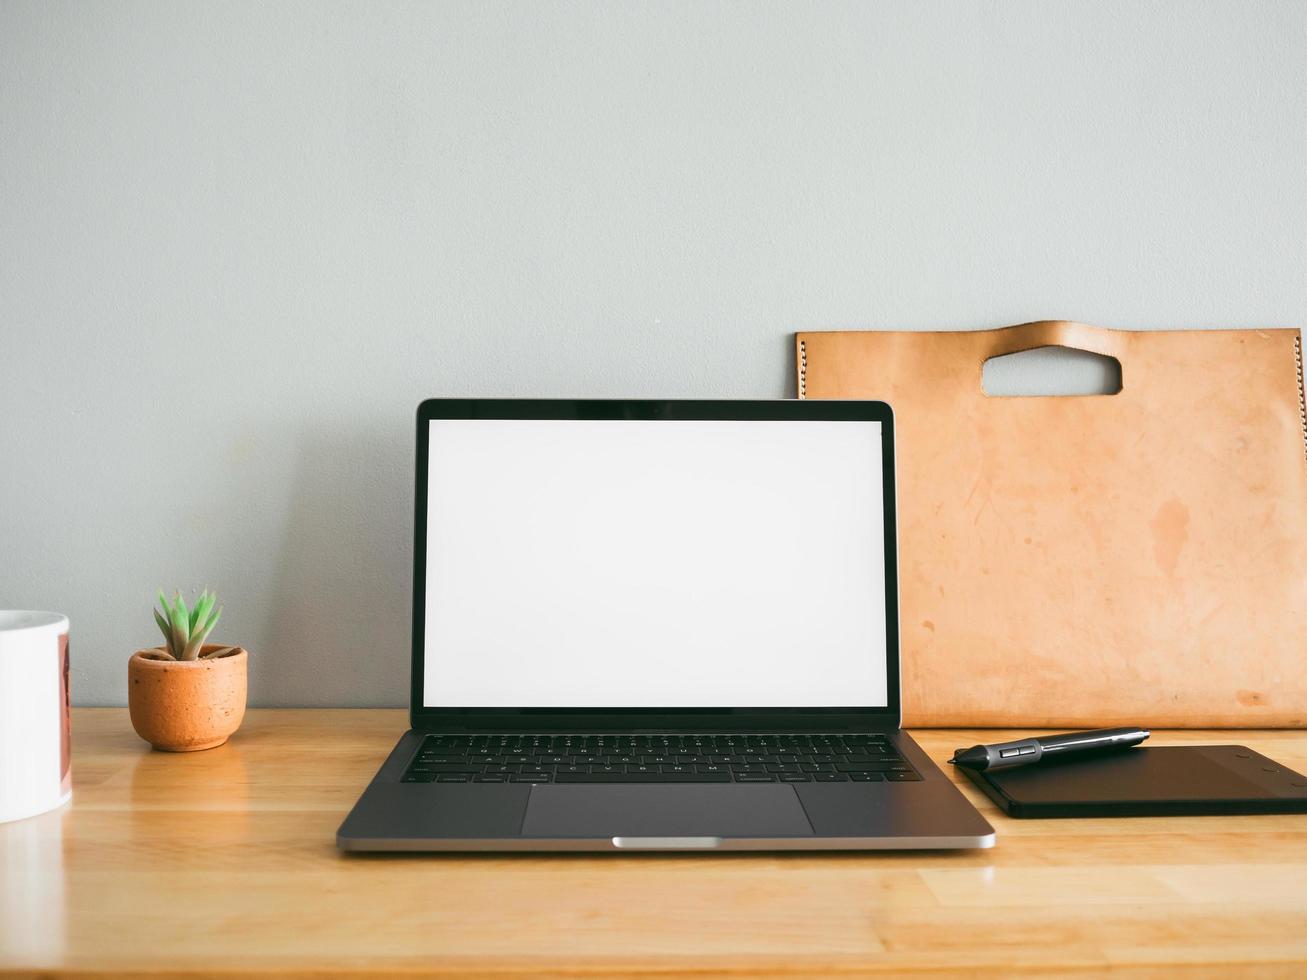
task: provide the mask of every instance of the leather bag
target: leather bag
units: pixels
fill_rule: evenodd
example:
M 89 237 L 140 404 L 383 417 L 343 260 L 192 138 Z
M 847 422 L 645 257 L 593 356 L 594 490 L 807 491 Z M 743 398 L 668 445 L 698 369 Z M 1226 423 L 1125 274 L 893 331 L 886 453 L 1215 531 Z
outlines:
M 1157 727 L 1302 727 L 1307 725 L 1307 402 L 1303 399 L 1302 336 L 1296 329 L 1119 332 L 1062 320 L 973 332 L 808 332 L 796 334 L 799 398 L 883 399 L 894 408 L 897 432 L 902 680 L 906 723 L 919 726 L 1083 727 L 1136 724 Z M 1121 366 L 1121 392 L 1102 396 L 993 397 L 981 389 L 982 366 L 991 357 L 1051 345 L 1082 349 L 1117 358 Z

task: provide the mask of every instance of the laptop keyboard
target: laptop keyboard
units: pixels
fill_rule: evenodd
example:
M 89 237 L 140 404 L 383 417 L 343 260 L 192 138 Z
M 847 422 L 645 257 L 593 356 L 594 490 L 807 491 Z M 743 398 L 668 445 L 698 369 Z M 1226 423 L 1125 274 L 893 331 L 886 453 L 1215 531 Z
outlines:
M 475 735 L 427 735 L 403 776 L 402 782 L 630 783 L 657 782 L 726 783 L 918 781 L 922 778 L 902 757 L 885 735 L 766 734 L 650 735 L 568 735 L 481 734 Z

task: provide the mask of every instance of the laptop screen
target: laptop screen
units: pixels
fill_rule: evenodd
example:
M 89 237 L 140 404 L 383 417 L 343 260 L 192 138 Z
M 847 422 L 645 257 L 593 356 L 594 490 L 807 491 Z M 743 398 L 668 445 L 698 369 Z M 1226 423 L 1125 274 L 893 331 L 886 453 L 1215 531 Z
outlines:
M 436 419 L 429 427 L 423 705 L 435 708 L 601 708 L 882 707 L 888 703 L 881 424 L 874 421 L 566 420 Z

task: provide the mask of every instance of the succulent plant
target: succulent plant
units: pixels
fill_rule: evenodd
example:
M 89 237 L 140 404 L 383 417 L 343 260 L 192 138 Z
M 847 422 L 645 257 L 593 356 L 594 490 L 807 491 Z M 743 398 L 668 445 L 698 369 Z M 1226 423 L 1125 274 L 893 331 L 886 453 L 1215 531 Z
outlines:
M 179 591 L 175 593 L 174 599 L 171 604 L 161 589 L 157 596 L 163 611 L 156 609 L 154 615 L 157 624 L 164 635 L 166 649 L 174 660 L 187 661 L 199 659 L 202 646 L 219 619 L 221 607 L 215 609 L 216 596 L 207 590 L 203 591 L 197 599 L 193 608 L 188 610 L 184 599 Z M 221 654 L 224 650 L 217 650 L 209 655 Z

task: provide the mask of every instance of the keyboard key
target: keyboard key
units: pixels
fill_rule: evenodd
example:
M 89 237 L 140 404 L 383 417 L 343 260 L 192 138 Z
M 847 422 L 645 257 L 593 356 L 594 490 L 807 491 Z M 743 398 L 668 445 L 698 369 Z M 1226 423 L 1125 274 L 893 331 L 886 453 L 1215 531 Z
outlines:
M 851 781 L 884 781 L 885 775 L 879 772 L 853 772 L 849 774 Z
M 584 774 L 560 773 L 555 776 L 555 783 L 677 783 L 683 782 L 706 783 L 725 783 L 731 781 L 728 773 L 691 773 L 627 772 L 625 773 L 592 773 Z
M 508 776 L 508 780 L 512 782 L 547 783 L 551 781 L 552 776 L 548 774 L 520 774 Z
M 890 781 L 921 781 L 922 777 L 918 774 L 914 772 L 892 771 L 884 774 L 886 779 Z
M 756 773 L 742 773 L 736 772 L 733 777 L 737 783 L 766 782 L 776 782 L 775 776 L 764 773 L 760 774 Z
M 425 783 L 434 781 L 436 777 L 434 773 L 408 773 L 403 776 L 401 781 L 407 783 Z
M 507 782 L 508 776 L 500 774 L 485 774 L 472 777 L 474 782 Z
M 827 782 L 848 781 L 848 775 L 838 772 L 820 772 L 814 773 L 812 777 L 814 781 Z
M 482 766 L 471 764 L 464 760 L 457 763 L 448 763 L 436 764 L 420 767 L 415 767 L 409 771 L 429 771 L 437 773 L 468 773 L 479 772 Z
M 865 762 L 839 763 L 834 766 L 836 772 L 852 772 L 856 771 L 865 772 L 875 771 L 882 772 L 897 768 L 902 768 L 905 764 L 897 763 L 889 763 L 877 761 Z
M 810 777 L 806 774 L 802 773 L 782 773 L 779 778 L 781 782 L 806 782 L 810 781 Z
M 733 773 L 738 774 L 764 774 L 768 771 L 764 765 L 731 765 L 730 768 Z
M 461 783 L 470 782 L 472 778 L 472 774 L 468 773 L 451 773 L 447 774 L 442 774 L 437 777 L 437 781 L 442 783 L 451 782 L 459 782 Z

